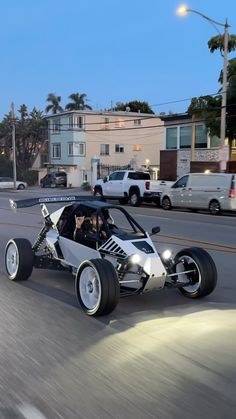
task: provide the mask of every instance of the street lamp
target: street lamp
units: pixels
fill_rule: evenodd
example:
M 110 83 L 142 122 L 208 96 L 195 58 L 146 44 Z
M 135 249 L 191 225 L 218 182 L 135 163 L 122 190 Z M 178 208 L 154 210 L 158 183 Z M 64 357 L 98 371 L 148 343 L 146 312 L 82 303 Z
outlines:
M 205 15 L 198 11 L 187 7 L 188 6 L 180 6 L 177 10 L 177 14 L 181 15 L 185 15 L 189 12 L 192 12 L 202 17 L 213 25 L 218 32 L 219 32 L 215 25 L 218 25 L 224 27 L 224 42 L 223 57 L 224 61 L 223 72 L 222 95 L 221 116 L 221 124 L 220 131 L 221 145 L 224 145 L 226 133 L 226 116 L 227 94 L 227 77 L 228 55 L 228 28 L 231 26 L 227 22 L 227 18 L 225 22 L 226 23 L 222 23 L 214 20 Z

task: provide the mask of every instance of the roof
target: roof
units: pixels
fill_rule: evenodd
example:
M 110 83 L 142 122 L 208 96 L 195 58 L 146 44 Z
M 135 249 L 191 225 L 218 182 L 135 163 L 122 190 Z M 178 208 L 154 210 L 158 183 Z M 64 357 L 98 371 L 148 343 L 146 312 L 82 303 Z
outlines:
M 145 117 L 149 119 L 150 118 L 160 118 L 160 116 L 156 114 L 151 114 L 138 112 L 124 111 L 108 111 L 80 110 L 73 110 L 71 111 L 64 111 L 59 113 L 47 115 L 44 116 L 45 120 L 46 119 L 56 118 L 65 115 L 70 115 L 74 114 L 85 115 L 96 115 L 113 116 L 140 117 L 144 118 Z

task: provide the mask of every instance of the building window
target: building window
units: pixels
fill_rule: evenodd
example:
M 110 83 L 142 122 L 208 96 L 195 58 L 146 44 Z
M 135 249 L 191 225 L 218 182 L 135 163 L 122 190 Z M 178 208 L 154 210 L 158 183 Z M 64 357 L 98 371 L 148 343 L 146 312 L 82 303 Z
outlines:
M 135 119 L 134 122 L 134 126 L 140 126 L 141 124 L 141 119 Z
M 221 139 L 217 136 L 211 136 L 210 139 L 210 146 L 211 148 L 218 147 L 221 145 Z
M 207 148 L 207 131 L 205 126 L 203 125 L 196 125 L 195 130 L 195 148 Z
M 115 120 L 115 126 L 116 128 L 120 128 L 124 127 L 124 120 L 121 118 L 119 118 Z
M 115 152 L 118 153 L 124 153 L 124 145 L 120 144 L 115 144 Z
M 60 118 L 56 118 L 55 120 L 55 117 L 52 121 L 52 133 L 57 133 L 61 131 L 61 129 Z
M 183 126 L 185 127 L 180 127 L 180 149 L 187 148 L 187 149 L 191 148 L 192 140 L 192 127 L 190 126 Z
M 69 115 L 69 129 L 76 129 L 83 130 L 84 128 L 84 116 L 71 115 L 70 117 Z
M 104 117 L 103 120 L 102 124 L 101 125 L 101 129 L 109 129 L 109 118 L 108 117 Z
M 172 127 L 170 128 L 166 128 L 166 149 L 177 149 L 177 127 Z
M 61 159 L 61 144 L 59 143 L 55 143 L 53 144 L 52 145 L 52 158 L 57 159 Z
M 135 144 L 134 147 L 134 151 L 141 151 L 141 148 L 142 150 L 141 144 Z
M 74 142 L 70 142 L 69 144 L 68 142 L 68 156 L 85 156 L 85 143 Z
M 109 144 L 100 144 L 100 155 L 109 155 Z

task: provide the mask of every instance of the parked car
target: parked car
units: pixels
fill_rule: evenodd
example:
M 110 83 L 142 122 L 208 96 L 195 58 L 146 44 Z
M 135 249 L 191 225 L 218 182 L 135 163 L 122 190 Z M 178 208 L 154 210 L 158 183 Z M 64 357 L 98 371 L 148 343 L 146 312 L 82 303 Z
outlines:
M 169 210 L 173 207 L 186 208 L 194 211 L 201 210 L 208 210 L 213 215 L 219 215 L 223 211 L 236 211 L 236 195 L 235 184 L 236 174 L 228 173 L 190 173 L 180 178 L 170 187 L 165 189 L 161 197 L 161 204 L 164 210 Z
M 0 177 L 0 189 L 3 188 L 14 188 L 14 180 L 10 177 Z M 26 182 L 20 181 L 16 181 L 16 187 L 18 190 L 22 190 L 24 189 L 28 186 Z
M 5 251 L 5 264 L 8 278 L 13 281 L 27 280 L 31 276 L 33 268 L 48 269 L 71 272 L 75 277 L 75 292 L 80 305 L 86 314 L 93 316 L 108 314 L 114 310 L 120 297 L 157 291 L 165 288 L 169 289 L 178 288 L 183 295 L 191 299 L 203 298 L 213 292 L 217 282 L 217 272 L 215 264 L 210 255 L 203 249 L 196 247 L 182 249 L 174 256 L 168 248 L 162 253 L 157 251 L 150 236 L 156 234 L 161 230 L 158 226 L 153 227 L 151 233 L 146 232 L 138 223 L 123 207 L 114 205 L 80 196 L 51 196 L 14 201 L 10 199 L 11 209 L 24 208 L 39 204 L 45 221 L 33 245 L 25 238 L 13 238 L 8 241 Z M 91 220 L 91 216 L 96 214 L 96 232 L 92 236 L 87 233 L 82 243 L 74 241 L 75 215 L 81 212 Z M 47 205 L 64 202 L 66 205 L 50 213 Z M 106 235 L 101 238 L 99 223 L 101 217 Z
M 66 172 L 61 171 L 59 172 L 53 172 L 49 173 L 43 177 L 40 181 L 40 185 L 42 188 L 47 187 L 53 187 L 62 186 L 66 187 L 67 185 L 67 176 Z
M 158 181 L 151 180 L 150 172 L 135 171 L 133 170 L 120 170 L 112 173 L 103 179 L 99 179 L 94 186 L 94 196 L 101 196 L 104 198 L 119 200 L 120 204 L 125 206 L 129 201 L 131 206 L 139 206 L 143 202 L 154 202 L 159 206 L 161 194 L 165 187 L 173 183 L 174 182 Z

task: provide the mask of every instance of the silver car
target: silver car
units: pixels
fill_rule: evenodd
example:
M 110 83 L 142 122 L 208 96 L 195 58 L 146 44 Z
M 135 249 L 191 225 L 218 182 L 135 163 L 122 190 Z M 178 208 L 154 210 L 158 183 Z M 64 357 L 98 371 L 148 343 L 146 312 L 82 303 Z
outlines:
M 14 180 L 10 177 L 0 177 L 0 189 L 3 188 L 7 189 L 8 188 L 14 188 Z M 18 190 L 22 190 L 26 188 L 28 186 L 26 182 L 20 181 L 16 181 L 16 187 Z

